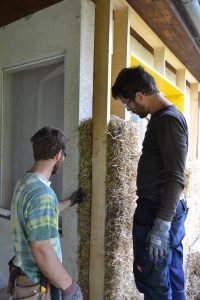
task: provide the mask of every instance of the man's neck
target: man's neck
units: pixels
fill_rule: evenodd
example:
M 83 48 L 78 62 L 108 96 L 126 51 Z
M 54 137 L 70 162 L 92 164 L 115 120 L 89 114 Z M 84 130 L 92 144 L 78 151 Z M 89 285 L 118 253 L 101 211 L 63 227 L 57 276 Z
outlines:
M 149 109 L 150 114 L 152 114 L 163 109 L 173 104 L 160 94 L 155 94 L 157 95 L 153 94 L 155 95 L 148 96 L 151 97 L 150 102 L 151 103 Z
M 52 173 L 53 167 L 52 163 L 47 160 L 38 160 L 40 161 L 36 161 L 33 166 L 30 170 L 29 172 L 34 173 L 35 173 L 48 180 L 49 180 L 50 177 Z

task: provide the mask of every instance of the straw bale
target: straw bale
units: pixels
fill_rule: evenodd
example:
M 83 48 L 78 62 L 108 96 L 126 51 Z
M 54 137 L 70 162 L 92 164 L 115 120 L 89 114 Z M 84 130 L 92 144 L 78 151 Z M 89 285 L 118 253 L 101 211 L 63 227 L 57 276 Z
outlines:
M 200 161 L 191 161 L 193 162 L 188 162 L 187 165 L 185 173 L 185 187 L 184 192 L 189 210 L 188 216 L 185 224 L 186 230 L 186 236 L 184 240 L 184 244 L 185 252 L 186 254 L 189 250 L 189 248 L 200 235 L 200 211 L 199 207 L 200 191 Z
M 131 299 L 138 300 L 143 298 L 137 291 L 135 287 L 132 271 L 132 219 L 135 207 L 135 185 L 137 165 L 139 157 L 139 144 L 138 129 L 136 125 L 131 122 L 126 122 L 114 116 L 109 123 L 107 134 L 107 166 L 106 191 L 107 195 L 106 204 L 106 221 L 105 244 L 105 300 L 122 300 Z M 184 192 L 190 209 L 186 223 L 186 238 L 184 239 L 185 255 L 185 267 L 187 299 L 192 300 L 200 299 L 200 243 L 197 245 L 196 242 L 200 236 L 200 212 L 199 208 L 200 190 L 200 161 L 188 162 L 185 174 L 185 187 Z M 78 227 L 80 236 L 79 251 L 79 279 L 81 287 L 83 291 L 84 299 L 89 299 L 89 268 L 90 238 L 90 227 L 91 213 L 90 209 L 91 197 L 92 165 L 92 120 L 86 120 L 80 126 L 80 186 L 82 186 L 85 194 L 86 200 L 78 209 L 79 219 L 79 223 Z
M 106 190 L 106 221 L 105 244 L 105 300 L 135 300 L 143 299 L 142 295 L 137 292 L 134 282 L 132 268 L 133 264 L 132 241 L 132 220 L 135 207 L 135 202 L 136 198 L 135 193 L 136 185 L 135 187 L 137 165 L 139 157 L 139 144 L 138 129 L 136 125 L 131 122 L 126 122 L 114 116 L 109 123 L 107 134 L 107 167 Z M 84 299 L 89 300 L 89 275 L 90 231 L 91 209 L 90 211 L 91 195 L 92 165 L 92 120 L 86 120 L 80 126 L 80 173 L 79 180 L 85 194 L 86 200 L 82 205 L 78 207 L 79 222 L 78 227 L 80 236 L 79 251 L 79 280 L 83 293 Z
M 106 220 L 105 243 L 105 295 L 104 299 L 109 300 L 143 299 L 137 291 L 134 284 L 133 271 L 132 233 L 132 222 L 136 198 L 135 193 L 136 185 L 135 187 L 137 167 L 140 152 L 138 147 L 139 143 L 138 129 L 136 124 L 122 120 L 117 117 L 112 117 L 107 130 L 107 168 L 106 191 Z
M 85 196 L 85 200 L 78 208 L 78 229 L 80 237 L 79 246 L 79 258 L 78 262 L 79 268 L 79 280 L 81 288 L 83 293 L 84 299 L 89 299 L 89 265 L 90 243 L 90 228 L 91 212 L 90 208 L 91 198 L 92 176 L 92 119 L 84 121 L 81 125 L 79 129 L 80 137 L 80 168 L 79 181 L 80 185 L 83 189 Z
M 185 173 L 185 185 L 184 192 L 189 210 L 188 216 L 185 224 L 186 232 L 186 236 L 183 243 L 185 249 L 184 262 L 186 282 L 187 300 L 195 300 L 200 299 L 200 238 L 200 212 L 199 208 L 200 190 L 200 161 L 189 161 L 186 168 Z
M 194 252 L 192 251 L 188 254 L 187 259 L 187 264 L 186 283 L 186 287 L 187 299 L 190 300 L 199 300 L 200 298 L 200 252 Z

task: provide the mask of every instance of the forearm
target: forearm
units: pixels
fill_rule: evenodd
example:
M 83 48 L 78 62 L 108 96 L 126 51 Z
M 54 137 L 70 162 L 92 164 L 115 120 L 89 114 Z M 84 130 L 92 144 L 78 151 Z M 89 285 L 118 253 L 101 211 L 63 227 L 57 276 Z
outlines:
M 59 212 L 61 212 L 65 209 L 70 206 L 74 206 L 73 205 L 82 203 L 84 199 L 84 197 L 83 193 L 82 188 L 77 189 L 79 190 L 73 192 L 70 197 L 59 202 Z
M 38 267 L 44 276 L 63 290 L 64 290 L 70 286 L 72 282 L 72 280 L 70 276 L 66 271 L 63 266 L 53 249 L 51 245 L 49 240 L 44 240 L 46 241 L 34 241 L 30 242 L 30 249 Z
M 161 202 L 157 216 L 159 218 L 162 220 L 166 221 L 171 222 L 173 218 L 176 213 L 176 210 L 180 196 L 183 186 L 180 184 L 176 182 L 170 181 L 168 181 L 165 186 L 164 188 L 162 197 Z
M 64 199 L 60 201 L 59 202 L 59 212 L 61 213 L 62 212 L 71 205 L 71 199 Z

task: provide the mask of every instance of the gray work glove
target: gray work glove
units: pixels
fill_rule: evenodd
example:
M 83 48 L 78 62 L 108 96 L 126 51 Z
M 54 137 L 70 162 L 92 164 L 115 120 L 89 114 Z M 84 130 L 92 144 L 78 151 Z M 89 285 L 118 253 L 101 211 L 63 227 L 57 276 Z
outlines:
M 83 296 L 80 288 L 78 284 L 73 281 L 71 286 L 61 292 L 62 298 L 62 300 L 83 300 Z
M 80 189 L 79 187 L 78 191 L 73 192 L 71 196 L 69 198 L 71 201 L 71 205 L 69 206 L 73 206 L 73 205 L 82 203 L 84 200 L 84 195 L 81 187 Z
M 154 225 L 148 234 L 147 241 L 149 253 L 150 257 L 155 260 L 158 260 L 158 258 L 162 258 L 167 256 L 169 248 L 170 231 L 171 223 L 160 219 L 156 218 L 154 222 Z

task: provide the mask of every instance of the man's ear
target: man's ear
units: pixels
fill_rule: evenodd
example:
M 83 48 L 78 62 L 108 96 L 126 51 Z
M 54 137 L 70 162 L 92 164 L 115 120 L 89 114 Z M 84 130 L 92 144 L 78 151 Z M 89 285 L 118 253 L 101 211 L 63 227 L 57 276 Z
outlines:
M 142 104 L 144 100 L 144 94 L 140 92 L 137 92 L 135 95 L 135 101 L 140 104 Z
M 63 154 L 62 155 L 62 150 L 61 150 L 57 152 L 55 156 L 55 158 L 58 162 L 60 160 Z

